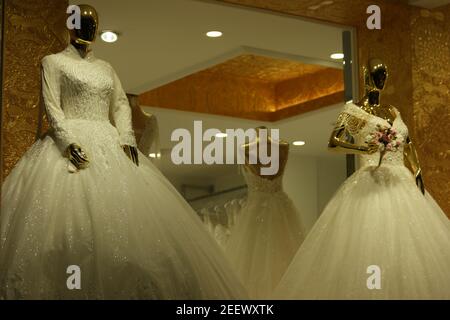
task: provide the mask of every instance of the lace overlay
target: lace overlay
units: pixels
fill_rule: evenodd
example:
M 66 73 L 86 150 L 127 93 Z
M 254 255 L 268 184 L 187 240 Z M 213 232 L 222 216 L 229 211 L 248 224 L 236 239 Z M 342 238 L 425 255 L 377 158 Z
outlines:
M 78 143 L 77 138 L 70 129 L 68 122 L 73 119 L 78 119 L 104 121 L 112 121 L 119 133 L 119 144 L 137 146 L 131 124 L 131 112 L 127 97 L 122 88 L 120 81 L 112 67 L 106 62 L 95 58 L 91 52 L 84 60 L 73 46 L 69 45 L 67 49 L 61 53 L 45 57 L 42 62 L 43 95 L 47 114 L 60 148 L 64 151 L 70 143 Z
M 244 173 L 244 177 L 248 187 L 248 191 L 250 196 L 255 193 L 259 193 L 260 192 L 265 193 L 269 193 L 274 194 L 283 192 L 282 182 L 283 176 L 279 176 L 273 179 L 267 179 L 254 174 L 249 170 L 244 167 L 243 171 Z

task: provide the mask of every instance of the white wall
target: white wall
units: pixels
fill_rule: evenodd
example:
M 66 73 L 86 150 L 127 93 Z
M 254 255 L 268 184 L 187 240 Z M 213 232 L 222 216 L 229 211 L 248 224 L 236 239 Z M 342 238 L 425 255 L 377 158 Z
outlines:
M 336 154 L 328 157 L 323 157 L 317 158 L 318 169 L 317 172 L 318 183 L 317 187 L 318 215 L 320 215 L 327 204 L 339 187 L 345 181 L 346 177 L 346 159 L 345 155 Z
M 285 171 L 284 180 L 284 189 L 294 203 L 301 215 L 306 228 L 309 230 L 317 219 L 317 167 L 317 162 L 315 157 L 302 156 L 294 153 L 290 153 Z

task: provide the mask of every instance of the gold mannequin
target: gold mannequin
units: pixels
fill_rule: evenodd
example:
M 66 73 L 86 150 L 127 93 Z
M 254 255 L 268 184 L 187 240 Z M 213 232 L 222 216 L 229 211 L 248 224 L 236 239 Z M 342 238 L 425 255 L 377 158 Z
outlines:
M 91 44 L 96 40 L 99 24 L 99 18 L 96 9 L 89 5 L 82 4 L 77 6 L 80 8 L 81 18 L 81 28 L 69 30 L 70 38 L 70 42 L 78 51 L 81 57 L 85 58 L 90 51 Z M 82 147 L 76 144 L 71 144 L 66 151 L 66 155 L 74 166 L 78 169 L 86 169 L 89 165 L 89 159 Z M 125 145 L 123 148 L 128 157 L 137 165 L 139 165 L 138 153 L 136 147 Z
M 279 169 L 276 175 L 261 175 L 261 168 L 267 166 L 260 163 L 259 158 L 256 164 L 250 164 L 249 161 L 251 147 L 256 145 L 258 148 L 260 143 L 259 132 L 260 129 L 264 129 L 267 130 L 266 126 L 256 127 L 257 135 L 256 140 L 242 146 L 244 148 L 246 161 L 245 168 L 246 168 L 256 175 L 271 180 L 275 179 L 283 174 L 288 159 L 289 147 L 290 146 L 288 142 L 280 140 L 281 141 L 273 141 L 270 136 L 268 136 L 267 143 L 267 150 L 271 150 L 271 144 L 274 143 L 279 146 Z
M 371 59 L 369 62 L 369 68 L 364 68 L 365 88 L 365 95 L 361 100 L 355 104 L 368 113 L 386 120 L 392 125 L 396 117 L 395 107 L 388 105 L 381 105 L 380 100 L 380 92 L 384 89 L 386 81 L 388 77 L 388 67 L 379 59 Z M 342 124 L 338 124 L 333 132 L 329 142 L 329 148 L 332 150 L 343 151 L 347 153 L 360 154 L 371 154 L 378 151 L 378 147 L 374 145 L 363 146 L 354 144 L 346 139 L 346 130 Z M 425 190 L 417 154 L 410 137 L 407 137 L 404 150 L 405 166 L 414 174 L 418 188 L 425 194 Z

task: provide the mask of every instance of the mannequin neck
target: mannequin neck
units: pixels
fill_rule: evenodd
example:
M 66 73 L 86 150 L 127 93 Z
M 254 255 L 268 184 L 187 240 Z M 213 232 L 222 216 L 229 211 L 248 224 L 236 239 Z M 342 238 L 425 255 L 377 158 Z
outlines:
M 375 107 L 380 105 L 380 91 L 376 90 L 372 90 L 368 92 L 367 97 L 367 101 L 370 106 Z
M 81 57 L 85 58 L 90 51 L 90 45 L 88 44 L 82 44 L 75 42 L 77 41 L 71 40 L 71 44 L 77 49 L 81 56 Z

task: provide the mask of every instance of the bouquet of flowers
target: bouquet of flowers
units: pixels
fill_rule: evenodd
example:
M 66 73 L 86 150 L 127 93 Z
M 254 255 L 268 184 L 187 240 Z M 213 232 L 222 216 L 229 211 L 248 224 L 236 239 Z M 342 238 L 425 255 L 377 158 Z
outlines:
M 402 142 L 400 137 L 397 136 L 397 131 L 393 128 L 384 128 L 380 125 L 377 125 L 377 130 L 371 134 L 369 136 L 366 142 L 369 144 L 376 145 L 379 147 L 380 154 L 380 158 L 378 166 L 380 166 L 383 158 L 385 154 L 389 151 L 393 152 L 397 151 Z

